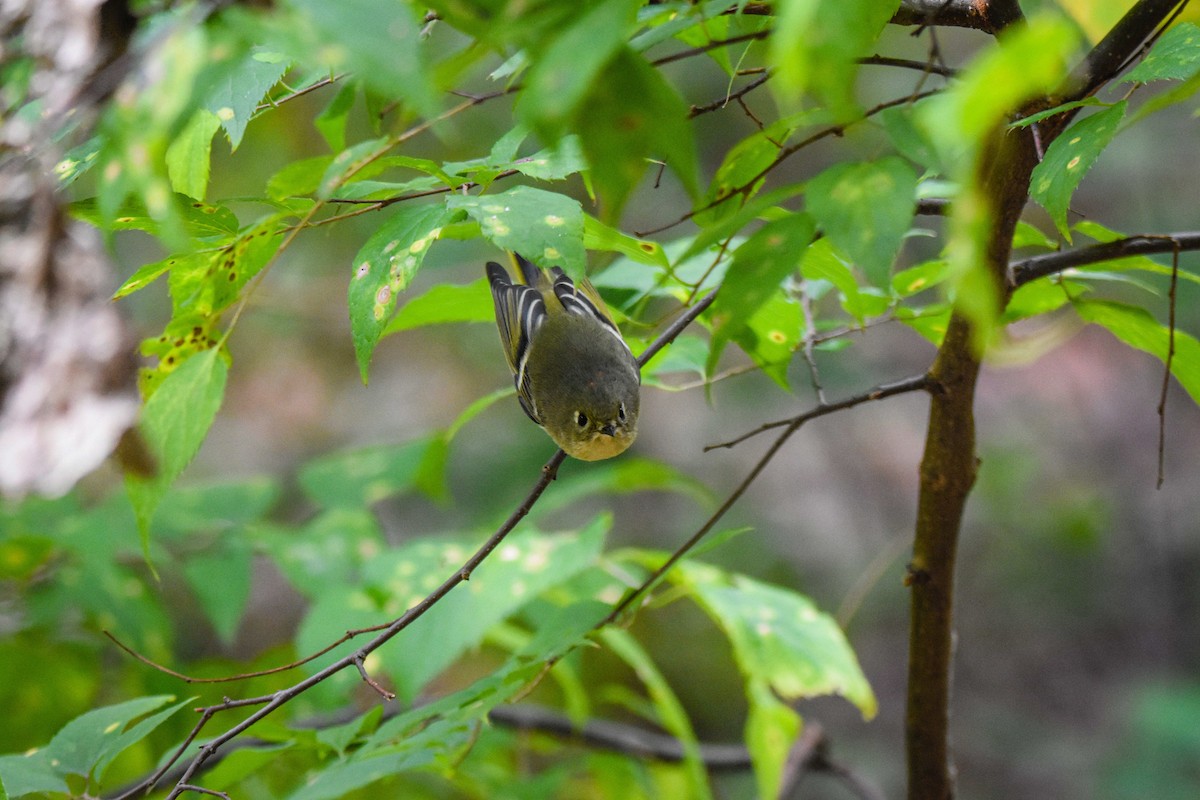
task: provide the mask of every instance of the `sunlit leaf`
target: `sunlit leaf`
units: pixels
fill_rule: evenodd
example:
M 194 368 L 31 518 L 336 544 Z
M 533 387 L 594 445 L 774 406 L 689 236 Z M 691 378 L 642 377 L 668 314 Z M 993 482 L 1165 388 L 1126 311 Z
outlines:
M 1147 55 L 1139 62 L 1137 66 L 1122 78 L 1121 82 L 1137 82 L 1144 83 L 1160 80 L 1186 80 L 1200 72 L 1200 27 L 1190 22 L 1182 22 L 1167 30 L 1154 44 Z
M 1093 300 L 1079 300 L 1072 305 L 1083 320 L 1103 327 L 1128 346 L 1150 353 L 1161 361 L 1166 362 L 1171 339 L 1170 331 L 1143 308 L 1109 301 Z M 1176 329 L 1174 333 L 1174 354 L 1171 360 L 1171 372 L 1195 402 L 1200 403 L 1200 341 L 1184 331 Z
M 541 267 L 561 266 L 568 274 L 577 279 L 585 273 L 585 256 L 583 243 L 584 215 L 579 202 L 567 196 L 531 187 L 519 186 L 502 193 L 464 196 L 455 195 L 446 198 L 446 208 L 464 211 L 479 223 L 483 236 L 500 248 L 519 253 Z
M 818 610 L 810 599 L 797 593 L 740 575 L 725 573 L 713 567 L 695 562 L 687 562 L 677 567 L 698 602 L 725 632 L 744 678 L 763 681 L 784 699 L 792 700 L 830 694 L 841 695 L 854 704 L 867 719 L 875 715 L 877 706 L 875 697 L 844 634 L 832 617 Z

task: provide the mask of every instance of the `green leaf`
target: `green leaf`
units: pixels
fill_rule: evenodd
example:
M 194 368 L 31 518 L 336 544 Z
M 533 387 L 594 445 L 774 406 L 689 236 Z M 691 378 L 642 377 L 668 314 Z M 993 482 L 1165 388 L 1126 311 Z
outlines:
M 1067 223 L 1067 213 L 1072 195 L 1085 175 L 1116 134 L 1125 113 L 1127 102 L 1121 101 L 1113 106 L 1076 122 L 1051 143 L 1042 161 L 1034 170 L 1031 177 L 1031 198 L 1044 207 L 1051 216 L 1060 232 L 1070 241 L 1070 228 Z
M 1052 312 L 1071 302 L 1072 298 L 1080 295 L 1087 289 L 1084 285 L 1075 281 L 1068 282 L 1058 280 L 1042 279 L 1025 284 L 1013 292 L 1002 317 L 1002 322 L 1008 323 Z
M 943 260 L 938 259 L 922 263 L 910 268 L 896 273 L 892 280 L 892 289 L 899 297 L 909 297 L 941 284 L 949 277 L 950 273 L 949 265 Z M 863 317 L 858 317 L 861 324 Z M 809 275 L 806 269 L 805 274 Z
M 586 257 L 583 243 L 584 215 L 579 202 L 565 195 L 525 186 L 519 186 L 502 193 L 474 196 L 451 195 L 446 198 L 447 208 L 454 210 L 462 210 L 479 223 L 483 236 L 500 248 L 517 252 L 541 267 L 561 266 L 567 274 L 576 279 L 584 276 Z
M 399 445 L 380 445 L 330 454 L 309 462 L 299 472 L 298 481 L 309 498 L 323 508 L 356 508 L 365 507 L 410 489 L 428 444 L 427 438 Z
M 38 749 L 19 754 L 0 756 L 0 797 L 16 798 L 40 792 L 53 792 L 67 794 L 70 788 L 54 766 L 50 755 L 46 749 Z
M 276 200 L 282 200 L 290 197 L 312 195 L 316 193 L 324 176 L 331 166 L 333 159 L 333 155 L 323 155 L 289 162 L 267 181 L 267 196 Z
M 1038 248 L 1052 251 L 1059 249 L 1060 245 L 1058 241 L 1052 239 L 1039 228 L 1023 220 L 1018 220 L 1014 234 L 1012 245 L 1013 249 L 1024 248 Z
M 376 162 L 395 144 L 389 138 L 378 138 L 357 143 L 337 154 L 330 163 L 317 186 L 316 196 L 321 199 L 328 199 L 340 188 L 355 177 L 366 177 L 365 170 Z
M 990 133 L 1028 100 L 1054 90 L 1068 73 L 1078 39 L 1077 31 L 1061 19 L 1043 14 L 1031 16 L 1024 25 L 1010 27 L 998 37 L 998 47 L 989 48 L 960 74 L 949 90 L 920 104 L 915 121 L 936 148 L 943 163 L 948 164 L 951 177 L 970 179 L 978 149 Z
M 452 213 L 438 204 L 404 206 L 378 229 L 358 252 L 353 261 L 354 273 L 349 286 L 349 311 L 354 346 L 362 380 L 366 384 L 371 356 L 394 310 L 399 294 L 404 291 L 420 267 L 430 247 L 440 235 L 442 226 L 450 220 Z
M 787 374 L 792 356 L 799 344 L 803 328 L 803 313 L 799 303 L 781 291 L 777 292 L 750 315 L 745 326 L 732 332 L 732 338 L 745 353 L 771 378 L 785 391 L 789 389 Z
M 223 237 L 237 233 L 239 225 L 236 215 L 226 207 L 218 205 L 210 205 L 179 195 L 176 199 L 181 221 L 188 235 L 200 239 Z M 110 220 L 102 217 L 95 199 L 86 199 L 70 204 L 69 209 L 71 214 L 102 230 L 142 230 L 157 236 L 162 236 L 160 221 L 152 217 L 140 201 L 133 200 L 121 207 Z
M 1138 65 L 1121 79 L 1122 82 L 1146 83 L 1159 80 L 1184 80 L 1194 77 L 1200 70 L 1200 27 L 1191 22 L 1181 22 L 1165 32 L 1152 47 L 1150 51 Z
M 190 702 L 186 700 L 163 709 L 175 697 L 163 695 L 140 698 L 86 712 L 65 725 L 55 736 L 47 747 L 47 752 L 56 770 L 62 774 L 86 775 L 99 782 L 111 761 L 123 751 L 146 737 L 165 720 Z
M 549 588 L 569 581 L 574 574 L 596 562 L 610 520 L 601 517 L 583 530 L 567 535 L 541 535 L 528 532 L 513 534 L 471 574 L 469 583 L 458 586 L 406 629 L 403 635 L 404 647 L 377 651 L 378 663 L 404 698 L 410 699 L 468 649 L 481 643 L 488 629 Z M 467 559 L 474 545 L 437 538 L 412 541 L 374 556 L 366 565 L 358 588 L 336 588 L 318 596 L 297 637 L 297 647 L 303 651 L 318 649 L 351 627 L 397 617 L 442 583 Z
M 855 59 L 871 54 L 872 45 L 899 5 L 899 0 L 842 0 L 838 3 L 819 0 L 789 0 L 779 5 L 769 48 L 770 60 L 778 71 L 771 83 L 776 97 L 784 107 L 796 107 L 805 91 L 815 94 L 840 119 L 855 112 L 854 85 L 858 66 Z
M 346 127 L 349 114 L 358 95 L 359 86 L 356 81 L 346 81 L 340 87 L 337 92 L 322 111 L 314 119 L 314 125 L 331 149 L 336 152 L 345 149 Z
M 1169 329 L 1157 321 L 1149 312 L 1142 308 L 1109 301 L 1091 300 L 1080 300 L 1073 303 L 1075 310 L 1084 321 L 1103 327 L 1128 346 L 1144 351 L 1165 362 L 1168 354 L 1170 334 Z M 1188 333 L 1177 329 L 1174 333 L 1174 354 L 1171 360 L 1171 372 L 1195 402 L 1200 403 L 1200 342 Z
M 204 109 L 198 109 L 166 150 L 167 173 L 173 190 L 198 200 L 204 200 L 210 170 L 210 157 L 213 137 L 220 125 L 220 121 L 216 115 Z
M 661 245 L 656 242 L 635 238 L 605 224 L 590 215 L 584 215 L 584 245 L 586 249 L 618 252 L 639 263 L 669 268 L 669 262 Z
M 756 192 L 766 178 L 767 171 L 779 156 L 786 142 L 795 132 L 819 119 L 819 115 L 806 112 L 785 117 L 762 130 L 755 131 L 729 149 L 715 174 L 695 216 L 695 222 L 704 229 L 724 218 L 736 213 Z M 738 193 L 741 199 L 731 202 L 726 199 Z
M 191 555 L 183 564 L 184 576 L 218 635 L 227 646 L 232 646 L 250 593 L 252 574 L 252 554 L 242 541 L 234 537 L 226 537 L 201 553 Z
M 767 682 L 757 678 L 747 680 L 747 696 L 749 707 L 745 728 L 746 744 L 752 758 L 759 798 L 774 798 L 779 796 L 784 771 L 787 767 L 790 754 L 801 731 L 802 723 L 798 713 L 775 696 Z
M 437 284 L 423 294 L 412 297 L 396 313 L 383 331 L 384 336 L 406 330 L 437 324 L 468 322 L 489 322 L 494 320 L 494 305 L 486 277 L 465 285 Z
M 805 213 L 795 213 L 765 224 L 734 252 L 732 265 L 727 272 L 713 310 L 714 318 L 728 317 L 735 321 L 744 321 L 768 300 L 785 279 L 797 271 L 814 236 L 813 220 Z
M 626 199 L 640 180 L 651 158 L 661 157 L 678 177 L 689 194 L 697 195 L 696 160 L 693 132 L 688 120 L 688 107 L 671 84 L 641 56 L 624 46 L 607 65 L 584 102 L 575 124 L 591 169 L 591 179 L 604 205 L 602 217 L 607 220 L 617 219 Z
M 441 109 L 440 99 L 432 80 L 436 72 L 426 61 L 431 50 L 421 38 L 422 20 L 414 7 L 407 4 L 390 6 L 384 18 L 377 0 L 340 0 L 336 4 L 320 0 L 294 0 L 288 5 L 299 11 L 304 18 L 286 29 L 299 39 L 291 44 L 294 52 L 319 53 L 332 72 L 351 71 L 370 88 L 385 97 L 403 99 L 409 108 L 426 118 L 436 117 Z
M 843 632 L 831 617 L 819 611 L 811 600 L 805 596 L 740 575 L 724 573 L 716 568 L 696 562 L 684 562 L 676 568 L 700 605 L 728 637 L 739 669 L 745 678 L 762 681 L 786 701 L 831 694 L 841 695 L 855 705 L 866 719 L 874 716 L 877 709 L 876 699 Z
M 727 273 L 711 310 L 712 318 L 717 326 L 707 366 L 708 375 L 713 373 L 724 342 L 745 330 L 754 316 L 778 291 L 783 280 L 797 271 L 814 234 L 814 224 L 807 214 L 795 213 L 771 222 L 761 228 L 735 251 L 732 265 Z
M 208 92 L 204 101 L 204 107 L 218 118 L 227 135 L 232 150 L 237 150 L 247 126 L 267 92 L 277 84 L 290 67 L 290 62 L 282 56 L 257 48 L 238 59 L 229 61 L 216 68 L 215 75 L 208 77 Z
M 936 151 L 928 136 L 917 123 L 918 109 L 931 98 L 924 98 L 916 102 L 886 109 L 879 114 L 880 121 L 890 141 L 900 154 L 927 169 L 936 169 L 939 165 Z
M 539 49 L 525 77 L 521 94 L 516 105 L 516 114 L 536 130 L 555 138 L 563 131 L 583 100 L 596 77 L 623 45 L 640 3 L 629 0 L 602 0 L 588 7 L 584 6 L 571 24 L 559 31 L 552 41 L 539 44 Z
M 167 376 L 145 405 L 140 426 L 141 433 L 158 463 L 158 474 L 149 480 L 129 474 L 126 483 L 134 508 L 144 547 L 148 546 L 150 522 L 158 505 L 166 491 L 196 454 L 205 438 L 223 399 L 228 367 L 217 349 L 209 349 L 187 360 Z
M 552 147 L 546 148 L 528 157 L 516 158 L 511 161 L 511 168 L 527 176 L 544 181 L 560 180 L 586 170 L 588 165 L 583 153 L 581 143 L 576 135 L 561 137 Z
M 874 162 L 842 163 L 827 169 L 809 182 L 806 194 L 806 208 L 832 243 L 858 266 L 875 287 L 889 286 L 891 266 L 914 215 L 917 175 L 902 158 L 891 156 Z
M 607 648 L 611 650 L 631 667 L 648 692 L 656 712 L 654 721 L 678 740 L 683 751 L 685 772 L 689 789 L 686 796 L 701 800 L 712 797 L 696 735 L 684 708 L 666 680 L 649 655 L 627 631 L 611 626 L 601 630 L 599 635 Z
M 328 590 L 349 585 L 358 581 L 363 563 L 385 548 L 384 538 L 377 519 L 367 507 L 331 506 L 300 527 L 255 526 L 251 532 L 254 544 L 261 546 L 291 585 L 301 594 L 311 599 Z

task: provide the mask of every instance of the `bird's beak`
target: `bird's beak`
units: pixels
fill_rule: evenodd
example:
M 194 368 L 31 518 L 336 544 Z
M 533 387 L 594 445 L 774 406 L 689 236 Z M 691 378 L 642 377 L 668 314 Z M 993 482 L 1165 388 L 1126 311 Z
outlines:
M 601 427 L 599 432 L 606 435 L 610 437 L 614 437 L 616 432 L 615 424 L 609 423 Z

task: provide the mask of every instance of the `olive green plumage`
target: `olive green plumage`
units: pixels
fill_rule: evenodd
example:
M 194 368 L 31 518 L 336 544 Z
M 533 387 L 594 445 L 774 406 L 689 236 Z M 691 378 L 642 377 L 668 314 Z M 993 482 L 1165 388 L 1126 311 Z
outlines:
M 636 437 L 639 408 L 640 372 L 635 359 L 594 288 L 584 278 L 578 286 L 557 266 L 545 271 L 516 254 L 520 282 L 514 282 L 502 266 L 490 261 L 485 268 L 491 287 L 502 346 L 515 383 L 522 408 L 569 456 L 588 461 L 613 457 L 626 450 Z

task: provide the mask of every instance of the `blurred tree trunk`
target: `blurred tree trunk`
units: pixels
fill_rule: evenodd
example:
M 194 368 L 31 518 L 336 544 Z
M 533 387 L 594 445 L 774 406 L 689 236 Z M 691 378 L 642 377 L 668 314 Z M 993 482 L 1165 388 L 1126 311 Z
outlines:
M 57 143 L 66 124 L 85 131 L 105 91 L 98 75 L 111 81 L 115 70 L 101 71 L 122 50 L 129 19 L 123 4 L 86 0 L 16 0 L 0 5 L 1 66 L 7 76 L 29 75 L 24 86 L 19 78 L 7 81 L 2 98 L 0 130 L 0 494 L 19 495 L 30 491 L 60 495 L 112 453 L 133 423 L 138 409 L 133 340 L 109 299 L 115 280 L 97 231 L 66 216 L 54 169 L 64 154 Z

